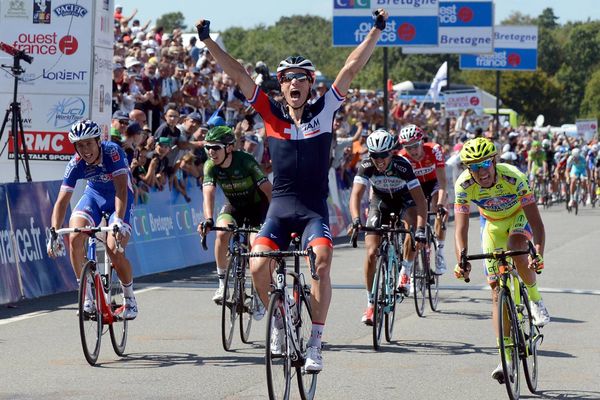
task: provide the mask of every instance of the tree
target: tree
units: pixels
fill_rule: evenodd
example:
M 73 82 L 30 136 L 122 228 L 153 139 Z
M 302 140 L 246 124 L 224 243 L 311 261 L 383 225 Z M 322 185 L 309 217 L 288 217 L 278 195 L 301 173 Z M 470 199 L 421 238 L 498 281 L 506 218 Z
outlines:
M 156 26 L 162 26 L 165 32 L 171 32 L 175 29 L 180 29 L 183 31 L 188 27 L 184 24 L 185 18 L 183 14 L 179 12 L 172 12 L 164 14 L 156 20 Z
M 556 22 L 558 18 L 554 13 L 552 8 L 545 8 L 540 16 L 538 16 L 537 21 L 539 28 L 554 29 L 560 25 Z
M 513 11 L 506 19 L 501 22 L 501 25 L 535 25 L 535 19 L 529 16 L 530 15 L 525 15 L 518 11 Z
M 585 93 L 581 104 L 580 115 L 582 117 L 595 118 L 600 119 L 600 69 L 594 72 L 587 84 L 585 89 Z

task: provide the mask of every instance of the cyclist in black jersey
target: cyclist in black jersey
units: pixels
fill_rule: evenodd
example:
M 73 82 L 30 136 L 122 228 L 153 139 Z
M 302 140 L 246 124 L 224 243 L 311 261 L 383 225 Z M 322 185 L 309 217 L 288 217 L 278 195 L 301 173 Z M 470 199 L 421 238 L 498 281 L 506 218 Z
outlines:
M 353 79 L 368 61 L 386 25 L 388 14 L 384 9 L 377 9 L 373 27 L 360 45 L 351 52 L 330 89 L 313 103 L 308 104 L 316 69 L 310 60 L 298 56 L 285 59 L 278 65 L 277 74 L 285 102 L 281 103 L 269 98 L 254 82 L 240 63 L 229 55 L 210 38 L 209 21 L 201 20 L 196 24 L 199 37 L 224 71 L 236 82 L 243 93 L 264 120 L 269 150 L 272 160 L 274 180 L 273 185 L 273 196 L 265 223 L 254 244 L 254 250 L 261 251 L 288 248 L 291 232 L 302 233 L 304 244 L 313 246 L 316 256 L 316 267 L 320 280 L 312 282 L 312 331 L 308 344 L 305 370 L 309 373 L 322 371 L 321 340 L 331 298 L 330 270 L 333 248 L 329 226 L 327 202 L 328 188 L 328 174 L 333 122 L 337 110 L 341 105 Z M 263 303 L 267 303 L 272 276 L 267 259 L 256 259 L 251 266 L 255 286 Z M 278 341 L 282 341 L 282 330 L 274 329 L 272 349 L 277 349 Z
M 406 227 L 416 227 L 415 239 L 420 242 L 425 242 L 425 230 L 427 207 L 427 202 L 422 189 L 409 160 L 401 156 L 395 156 L 390 152 L 394 149 L 396 141 L 393 136 L 387 131 L 380 129 L 372 133 L 367 139 L 367 147 L 369 151 L 369 158 L 362 161 L 355 177 L 350 200 L 350 210 L 353 220 L 353 227 L 357 228 L 361 225 L 360 214 L 360 202 L 370 182 L 372 189 L 372 195 L 369 205 L 369 210 L 366 227 L 378 227 L 389 222 L 391 212 L 401 217 Z M 374 300 L 371 292 L 375 271 L 377 251 L 381 240 L 380 234 L 372 232 L 367 232 L 365 238 L 367 253 L 364 268 L 368 304 L 361 321 L 370 326 L 373 322 Z M 416 253 L 408 243 L 404 248 L 404 259 L 401 271 L 401 278 L 400 287 L 408 296 L 410 285 L 410 274 Z
M 253 156 L 244 152 L 233 150 L 235 139 L 232 129 L 226 126 L 218 126 L 211 129 L 206 136 L 206 143 L 204 147 L 208 155 L 209 159 L 204 166 L 203 199 L 203 209 L 205 221 L 198 226 L 198 231 L 206 235 L 214 225 L 213 212 L 217 183 L 221 188 L 227 199 L 220 212 L 216 222 L 217 226 L 226 227 L 231 223 L 240 225 L 245 221 L 256 227 L 260 226 L 264 221 L 271 196 L 272 186 Z M 218 304 L 222 302 L 224 292 L 228 245 L 231 233 L 219 230 L 216 235 L 215 246 L 215 256 L 219 281 L 219 286 L 212 300 Z M 264 307 L 258 301 L 258 310 L 252 316 L 259 321 L 264 315 Z M 249 237 L 252 241 L 254 234 Z

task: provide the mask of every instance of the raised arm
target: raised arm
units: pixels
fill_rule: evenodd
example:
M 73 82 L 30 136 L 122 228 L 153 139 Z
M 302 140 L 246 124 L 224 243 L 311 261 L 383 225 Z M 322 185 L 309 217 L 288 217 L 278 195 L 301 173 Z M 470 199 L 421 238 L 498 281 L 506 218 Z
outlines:
M 230 77 L 239 85 L 240 89 L 246 98 L 250 99 L 253 96 L 256 86 L 253 80 L 248 74 L 243 66 L 226 52 L 214 41 L 210 37 L 210 21 L 201 19 L 196 24 L 199 39 L 203 42 L 217 62 Z
M 353 79 L 364 66 L 367 62 L 372 54 L 386 24 L 388 17 L 388 12 L 382 9 L 376 10 L 377 16 L 373 27 L 366 37 L 364 41 L 351 52 L 346 61 L 345 64 L 336 77 L 334 84 L 340 94 L 344 96 L 346 95 Z

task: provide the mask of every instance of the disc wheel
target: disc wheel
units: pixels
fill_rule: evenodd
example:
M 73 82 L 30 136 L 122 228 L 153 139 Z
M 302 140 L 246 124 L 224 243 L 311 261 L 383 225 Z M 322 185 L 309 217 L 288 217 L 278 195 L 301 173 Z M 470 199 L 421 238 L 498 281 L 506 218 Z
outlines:
M 95 365 L 99 355 L 103 328 L 99 295 L 102 288 L 97 287 L 94 277 L 96 266 L 95 262 L 89 261 L 85 265 L 81 273 L 78 297 L 78 315 L 81 341 L 83 352 L 87 362 L 91 365 Z M 84 310 L 85 300 L 88 300 L 88 311 Z

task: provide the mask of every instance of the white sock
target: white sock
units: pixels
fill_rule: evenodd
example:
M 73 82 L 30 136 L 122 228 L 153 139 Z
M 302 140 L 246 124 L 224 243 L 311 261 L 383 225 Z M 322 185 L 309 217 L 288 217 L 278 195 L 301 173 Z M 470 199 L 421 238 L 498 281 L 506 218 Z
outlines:
M 321 348 L 321 342 L 324 328 L 324 324 L 318 323 L 317 323 L 313 321 L 312 326 L 311 335 L 307 344 L 308 347 L 314 347 Z
M 130 283 L 126 284 L 123 284 L 122 282 L 123 293 L 124 297 L 134 298 L 133 285 L 133 279 Z
M 221 287 L 221 288 L 225 286 L 225 282 L 226 274 L 227 270 L 219 267 L 217 265 L 217 272 L 219 280 L 219 287 Z

